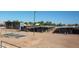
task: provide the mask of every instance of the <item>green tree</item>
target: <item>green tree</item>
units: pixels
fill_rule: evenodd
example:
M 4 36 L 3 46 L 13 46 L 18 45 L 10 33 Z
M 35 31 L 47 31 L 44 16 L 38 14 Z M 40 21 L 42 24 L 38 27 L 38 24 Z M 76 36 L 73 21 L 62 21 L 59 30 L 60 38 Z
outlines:
M 53 25 L 51 21 L 47 21 L 46 23 L 45 21 L 45 25 L 49 25 L 47 26 Z
M 58 23 L 60 24 L 57 24 L 57 26 L 62 26 L 62 23 Z

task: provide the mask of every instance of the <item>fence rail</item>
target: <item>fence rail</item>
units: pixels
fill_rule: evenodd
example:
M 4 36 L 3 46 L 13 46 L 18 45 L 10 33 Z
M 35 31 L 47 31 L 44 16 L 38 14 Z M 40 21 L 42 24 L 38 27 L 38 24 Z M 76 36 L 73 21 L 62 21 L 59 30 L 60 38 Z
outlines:
M 5 41 L 1 41 L 0 46 L 2 48 L 8 48 L 8 47 L 3 45 L 4 42 L 7 46 L 8 43 L 8 45 L 13 46 L 17 48 L 22 48 L 18 46 L 7 42 Z

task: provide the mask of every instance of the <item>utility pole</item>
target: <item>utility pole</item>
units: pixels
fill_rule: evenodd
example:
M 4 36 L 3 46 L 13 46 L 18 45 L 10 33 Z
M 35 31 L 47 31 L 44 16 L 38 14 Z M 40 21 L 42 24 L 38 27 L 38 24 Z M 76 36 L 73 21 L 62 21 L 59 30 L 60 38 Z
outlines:
M 36 15 L 36 11 L 34 11 L 34 15 L 33 22 L 34 20 L 33 29 L 34 33 L 33 31 L 33 37 L 35 34 L 35 21 Z

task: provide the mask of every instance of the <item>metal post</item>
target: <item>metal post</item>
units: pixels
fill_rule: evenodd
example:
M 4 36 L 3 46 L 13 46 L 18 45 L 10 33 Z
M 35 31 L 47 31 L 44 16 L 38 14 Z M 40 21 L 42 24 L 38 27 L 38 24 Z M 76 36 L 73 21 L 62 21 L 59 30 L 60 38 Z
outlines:
M 2 47 L 2 40 L 1 42 L 1 49 Z
M 35 34 L 35 23 L 36 11 L 34 11 L 34 17 L 33 21 L 34 19 L 33 30 L 34 28 L 33 37 Z

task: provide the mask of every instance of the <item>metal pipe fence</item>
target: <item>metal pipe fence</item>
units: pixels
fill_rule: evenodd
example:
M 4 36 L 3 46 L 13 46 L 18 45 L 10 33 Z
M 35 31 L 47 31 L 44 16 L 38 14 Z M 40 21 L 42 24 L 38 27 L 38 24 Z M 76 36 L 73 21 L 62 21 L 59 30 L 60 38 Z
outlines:
M 22 48 L 16 45 L 9 43 L 5 41 L 0 41 L 0 48 L 8 48 L 6 45 L 10 46 L 9 48 L 15 47 L 14 48 Z M 11 46 L 12 46 L 12 47 Z

